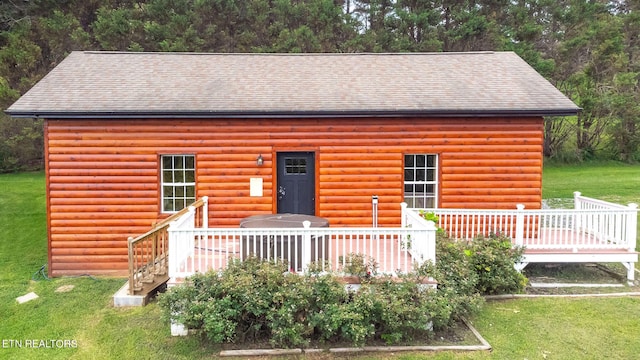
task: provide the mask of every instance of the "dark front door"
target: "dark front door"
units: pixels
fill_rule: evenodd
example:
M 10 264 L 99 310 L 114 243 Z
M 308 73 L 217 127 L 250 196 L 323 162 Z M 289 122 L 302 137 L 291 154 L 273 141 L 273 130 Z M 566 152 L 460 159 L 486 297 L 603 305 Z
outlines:
M 284 152 L 277 154 L 277 170 L 278 174 L 277 183 L 277 209 L 278 213 L 287 213 L 315 215 L 315 175 L 314 152 Z

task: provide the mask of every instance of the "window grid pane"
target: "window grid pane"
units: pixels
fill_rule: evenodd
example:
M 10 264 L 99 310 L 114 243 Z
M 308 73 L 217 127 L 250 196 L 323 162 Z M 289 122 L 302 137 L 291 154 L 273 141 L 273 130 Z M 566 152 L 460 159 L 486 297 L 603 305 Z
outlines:
M 405 159 L 404 200 L 410 208 L 435 208 L 437 205 L 437 155 L 433 154 L 406 154 Z
M 195 159 L 194 155 L 164 155 L 161 162 L 162 166 L 161 172 L 162 174 L 162 212 L 176 212 L 184 208 L 195 201 Z
M 307 173 L 307 169 L 306 158 L 285 158 L 285 175 L 303 175 Z

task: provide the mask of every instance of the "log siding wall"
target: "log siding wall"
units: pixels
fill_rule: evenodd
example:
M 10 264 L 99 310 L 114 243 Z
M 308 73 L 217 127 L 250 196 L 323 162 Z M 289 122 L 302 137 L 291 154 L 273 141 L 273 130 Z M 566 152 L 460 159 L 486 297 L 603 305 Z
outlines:
M 210 226 L 237 226 L 241 219 L 250 215 L 275 212 L 275 155 L 281 151 L 314 151 L 316 155 L 316 215 L 328 218 L 332 226 L 366 226 L 371 224 L 371 195 L 379 195 L 379 226 L 399 225 L 400 203 L 403 199 L 403 154 L 422 153 L 437 154 L 439 161 L 439 206 L 443 208 L 515 208 L 515 203 L 523 203 L 529 208 L 539 208 L 541 199 L 543 118 L 447 118 L 439 119 L 393 118 L 388 119 L 343 119 L 131 120 L 48 120 L 45 125 L 47 169 L 49 246 L 50 271 L 53 276 L 76 274 L 123 274 L 127 265 L 127 238 L 144 232 L 160 218 L 159 157 L 164 154 L 194 154 L 196 158 L 196 196 L 209 196 Z M 249 197 L 251 177 L 262 177 L 264 193 L 262 197 Z M 264 157 L 264 166 L 255 165 L 259 153 Z

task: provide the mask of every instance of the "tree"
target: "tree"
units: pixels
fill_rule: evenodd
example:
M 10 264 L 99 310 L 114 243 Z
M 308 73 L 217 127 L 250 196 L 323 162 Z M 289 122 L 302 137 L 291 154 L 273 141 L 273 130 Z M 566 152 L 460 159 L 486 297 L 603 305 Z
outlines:
M 500 15 L 504 13 L 508 2 L 499 0 L 475 1 L 461 0 L 449 1 L 441 0 L 440 5 L 442 16 L 441 24 L 439 28 L 440 35 L 443 46 L 443 51 L 464 51 L 497 50 L 502 42 L 502 34 L 498 22 Z
M 640 160 L 640 88 L 639 83 L 640 73 L 636 72 L 619 72 L 614 79 L 614 91 L 611 95 L 611 111 L 612 125 L 609 129 L 611 137 L 608 143 L 613 155 L 619 160 L 630 162 Z
M 0 103 L 6 108 L 73 50 L 236 52 L 373 52 L 506 50 L 514 51 L 584 109 L 579 116 L 546 120 L 544 151 L 546 156 L 573 153 L 578 160 L 602 156 L 628 161 L 640 160 L 639 141 L 640 3 L 635 0 L 268 0 L 13 0 L 0 2 Z M 0 165 L 0 171 L 19 168 L 21 162 L 38 156 L 17 156 L 18 147 L 31 151 L 24 141 L 37 141 L 38 124 L 22 120 L 12 120 L 0 113 L 0 155 L 13 159 L 13 165 Z
M 119 51 L 134 50 L 143 50 L 144 38 L 142 15 L 142 8 L 137 6 L 133 8 L 128 8 L 124 7 L 118 8 L 114 8 L 102 7 L 97 10 L 97 17 L 95 22 L 91 26 L 95 40 L 99 48 L 105 50 Z
M 609 145 L 614 156 L 623 161 L 631 162 L 640 160 L 640 34 L 640 3 L 631 1 L 619 1 L 616 8 L 621 19 L 623 38 L 623 53 L 618 60 L 619 68 L 613 79 L 614 91 L 612 105 L 616 119 L 610 130 L 611 135 Z
M 443 45 L 442 41 L 438 37 L 437 28 L 440 22 L 441 14 L 434 1 L 416 0 L 399 0 L 396 5 L 393 18 L 389 21 L 393 26 L 396 36 L 396 42 L 392 49 L 395 51 L 430 52 L 442 50 Z

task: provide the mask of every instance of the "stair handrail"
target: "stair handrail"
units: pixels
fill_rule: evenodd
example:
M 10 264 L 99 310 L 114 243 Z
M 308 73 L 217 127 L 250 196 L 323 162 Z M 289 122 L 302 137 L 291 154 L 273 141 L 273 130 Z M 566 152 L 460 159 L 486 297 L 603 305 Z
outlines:
M 192 209 L 196 210 L 196 215 L 194 219 L 194 227 L 208 228 L 208 197 L 204 196 L 188 206 L 153 225 L 151 229 L 143 234 L 136 237 L 128 237 L 129 294 L 134 295 L 136 291 L 140 291 L 143 287 L 143 283 L 148 282 L 153 282 L 155 276 L 168 274 L 168 229 L 171 223 L 188 213 Z

